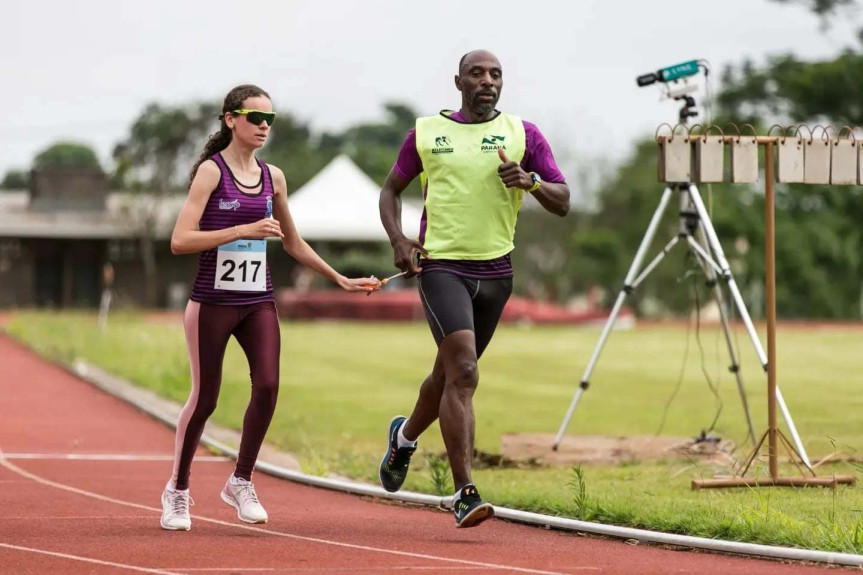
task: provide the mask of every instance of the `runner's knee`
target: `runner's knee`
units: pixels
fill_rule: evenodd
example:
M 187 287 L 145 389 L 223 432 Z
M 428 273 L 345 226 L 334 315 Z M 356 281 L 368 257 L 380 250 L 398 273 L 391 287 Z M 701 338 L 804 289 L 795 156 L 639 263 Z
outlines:
M 452 385 L 461 390 L 472 391 L 477 387 L 479 378 L 476 360 L 470 359 L 465 359 L 454 362 L 451 366 L 452 375 L 447 379 Z
M 252 393 L 252 400 L 260 407 L 274 408 L 277 400 L 279 383 L 277 375 L 269 377 L 259 377 L 253 382 Z
M 195 409 L 195 414 L 206 419 L 210 417 L 216 409 L 218 401 L 218 396 L 201 396 Z

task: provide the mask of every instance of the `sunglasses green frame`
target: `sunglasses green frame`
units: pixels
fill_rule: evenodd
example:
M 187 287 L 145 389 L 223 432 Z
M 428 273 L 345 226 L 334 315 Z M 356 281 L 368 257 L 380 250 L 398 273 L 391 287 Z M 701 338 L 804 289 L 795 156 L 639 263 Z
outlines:
M 241 109 L 230 112 L 235 115 L 245 115 L 247 120 L 254 125 L 259 125 L 265 121 L 271 127 L 276 117 L 276 113 L 252 109 Z

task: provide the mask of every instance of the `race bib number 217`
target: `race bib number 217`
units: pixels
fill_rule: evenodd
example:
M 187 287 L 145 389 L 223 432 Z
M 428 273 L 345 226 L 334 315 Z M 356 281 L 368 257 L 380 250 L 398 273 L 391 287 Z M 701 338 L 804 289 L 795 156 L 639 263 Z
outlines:
M 217 265 L 214 289 L 234 291 L 266 291 L 266 240 L 238 240 L 218 247 L 217 256 Z

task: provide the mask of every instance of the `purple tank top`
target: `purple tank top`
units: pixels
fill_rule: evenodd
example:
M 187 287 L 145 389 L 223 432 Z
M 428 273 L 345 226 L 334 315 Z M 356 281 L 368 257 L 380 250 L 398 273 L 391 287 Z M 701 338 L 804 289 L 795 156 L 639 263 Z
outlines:
M 204 231 L 212 231 L 255 222 L 272 215 L 272 205 L 274 193 L 271 175 L 268 166 L 260 160 L 256 160 L 262 171 L 260 193 L 245 193 L 219 152 L 210 158 L 219 166 L 221 174 L 218 185 L 210 196 L 199 223 L 199 230 Z M 259 303 L 273 300 L 273 291 L 269 266 L 266 267 L 266 291 L 236 291 L 215 289 L 216 280 L 218 248 L 201 252 L 199 256 L 198 268 L 190 299 L 195 302 L 224 305 L 243 305 Z

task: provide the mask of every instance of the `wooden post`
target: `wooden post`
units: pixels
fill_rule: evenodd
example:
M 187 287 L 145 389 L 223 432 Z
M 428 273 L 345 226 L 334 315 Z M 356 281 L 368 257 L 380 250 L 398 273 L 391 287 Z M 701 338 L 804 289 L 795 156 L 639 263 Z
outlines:
M 768 363 L 767 367 L 768 389 L 768 452 L 769 472 L 771 477 L 774 481 L 778 478 L 777 445 L 776 395 L 777 381 L 776 340 L 776 288 L 775 265 L 775 207 L 774 184 L 774 142 L 767 142 L 765 146 L 765 265 L 767 331 L 767 355 Z

